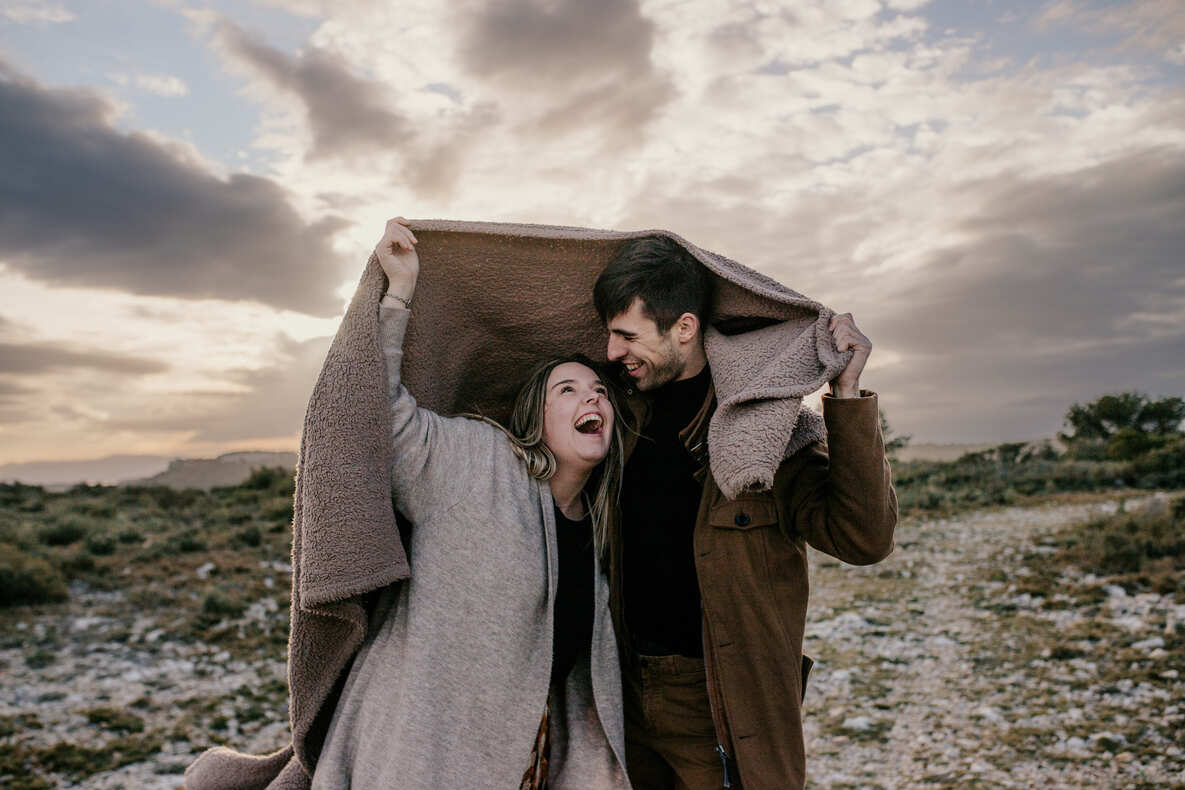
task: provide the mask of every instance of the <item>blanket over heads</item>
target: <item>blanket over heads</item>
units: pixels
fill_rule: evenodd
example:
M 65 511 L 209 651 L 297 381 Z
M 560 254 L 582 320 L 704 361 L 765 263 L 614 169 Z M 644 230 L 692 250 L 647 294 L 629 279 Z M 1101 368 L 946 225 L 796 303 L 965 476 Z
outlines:
M 727 497 L 771 486 L 780 460 L 826 435 L 821 417 L 803 406 L 802 399 L 840 374 L 852 354 L 836 352 L 828 326 L 832 311 L 768 277 L 663 230 L 621 232 L 555 226 L 434 220 L 411 221 L 421 265 L 404 347 L 403 382 L 421 406 L 442 414 L 476 412 L 504 422 L 524 375 L 541 359 L 575 350 L 604 360 L 606 335 L 592 302 L 593 285 L 621 241 L 656 234 L 674 239 L 712 273 L 714 294 L 704 342 L 719 403 L 708 428 L 711 474 Z M 288 667 L 293 744 L 271 756 L 252 758 L 221 747 L 204 753 L 185 773 L 188 788 L 306 788 L 334 706 L 339 681 L 367 633 L 366 594 L 407 577 L 411 569 L 403 550 L 391 500 L 391 453 L 384 359 L 378 336 L 378 304 L 386 287 L 386 276 L 372 255 L 339 328 L 312 393 L 303 426 L 294 505 L 292 560 L 293 582 Z

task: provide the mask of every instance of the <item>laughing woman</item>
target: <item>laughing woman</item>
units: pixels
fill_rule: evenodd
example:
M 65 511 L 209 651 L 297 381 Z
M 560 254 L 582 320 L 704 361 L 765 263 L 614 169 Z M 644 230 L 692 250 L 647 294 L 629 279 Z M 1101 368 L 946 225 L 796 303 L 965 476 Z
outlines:
M 390 221 L 375 251 L 390 284 L 380 306 L 380 331 L 386 354 L 394 457 L 392 481 L 396 504 L 413 525 L 408 554 L 413 569 L 410 580 L 381 592 L 365 640 L 346 679 L 312 778 L 313 788 L 626 788 L 618 658 L 600 561 L 614 514 L 622 461 L 622 434 L 613 396 L 586 358 L 555 359 L 537 367 L 520 392 L 508 427 L 465 417 L 446 418 L 419 407 L 400 381 L 401 348 L 419 268 L 414 236 L 402 218 Z

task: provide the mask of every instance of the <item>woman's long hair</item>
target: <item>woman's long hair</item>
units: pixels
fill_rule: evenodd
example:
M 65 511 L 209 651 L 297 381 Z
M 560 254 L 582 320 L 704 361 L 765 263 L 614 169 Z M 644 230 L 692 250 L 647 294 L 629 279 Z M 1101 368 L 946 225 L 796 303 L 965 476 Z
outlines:
M 614 414 L 610 445 L 605 457 L 593 471 L 585 487 L 585 492 L 591 494 L 589 505 L 592 520 L 595 550 L 604 558 L 610 537 L 616 525 L 617 510 L 624 465 L 624 427 L 627 417 L 623 414 L 616 386 L 607 372 L 585 355 L 576 353 L 547 360 L 532 369 L 516 396 L 508 427 L 480 415 L 473 415 L 497 427 L 507 435 L 515 454 L 523 460 L 530 476 L 545 482 L 555 475 L 557 467 L 555 456 L 544 442 L 544 409 L 549 376 L 556 366 L 570 362 L 580 363 L 597 373 L 605 387 L 607 400 Z

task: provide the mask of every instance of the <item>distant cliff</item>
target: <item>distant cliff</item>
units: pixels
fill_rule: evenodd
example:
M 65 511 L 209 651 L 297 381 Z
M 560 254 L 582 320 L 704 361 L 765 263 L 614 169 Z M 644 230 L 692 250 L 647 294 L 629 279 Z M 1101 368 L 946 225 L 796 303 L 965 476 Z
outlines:
M 122 482 L 121 485 L 161 485 L 178 489 L 192 488 L 207 489 L 215 487 L 236 485 L 246 480 L 253 470 L 262 467 L 280 467 L 294 471 L 298 455 L 293 452 L 235 452 L 222 455 L 212 459 L 174 459 L 165 471 L 150 477 Z

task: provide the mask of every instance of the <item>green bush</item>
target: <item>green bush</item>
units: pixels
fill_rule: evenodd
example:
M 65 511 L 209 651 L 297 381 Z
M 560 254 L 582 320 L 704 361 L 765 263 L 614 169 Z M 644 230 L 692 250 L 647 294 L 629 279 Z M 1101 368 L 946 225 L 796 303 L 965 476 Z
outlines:
M 262 541 L 262 536 L 259 529 L 253 525 L 237 531 L 234 536 L 234 542 L 241 545 L 256 547 L 260 545 Z
M 253 470 L 247 480 L 240 484 L 240 488 L 259 490 L 292 488 L 294 475 L 291 470 L 280 467 L 262 467 Z
M 68 595 L 63 576 L 45 559 L 31 555 L 11 543 L 0 543 L 0 606 L 12 606 L 55 602 L 65 600 Z
M 1084 523 L 1065 543 L 1064 557 L 1084 570 L 1100 575 L 1133 574 L 1142 572 L 1154 565 L 1164 566 L 1168 569 L 1185 570 L 1185 498 L 1180 498 L 1170 506 L 1162 502 L 1155 502 L 1136 512 L 1121 512 Z
M 84 711 L 89 723 L 94 724 L 112 732 L 121 733 L 142 732 L 144 728 L 144 721 L 139 716 L 122 710 L 113 708 L 98 707 Z
M 218 591 L 209 592 L 203 599 L 202 606 L 202 613 L 210 618 L 239 617 L 247 607 L 241 601 L 229 597 Z
M 39 534 L 39 539 L 43 544 L 51 546 L 65 546 L 79 541 L 89 533 L 88 525 L 77 519 L 71 519 L 42 529 Z
M 93 572 L 96 568 L 96 564 L 93 556 L 84 548 L 58 561 L 59 563 L 59 568 L 66 577 L 72 579 L 85 574 Z
M 108 556 L 114 554 L 116 546 L 116 540 L 110 536 L 104 535 L 92 535 L 87 538 L 85 542 L 85 547 L 92 555 L 99 556 Z
M 1133 460 L 1130 465 L 1130 476 L 1134 484 L 1142 488 L 1185 488 L 1185 439 L 1178 439 Z
M 27 485 L 17 482 L 15 483 L 0 483 L 0 507 L 23 509 L 28 502 L 43 501 L 45 490 L 40 486 Z
M 193 532 L 188 532 L 178 535 L 173 535 L 167 540 L 164 552 L 167 554 L 175 554 L 192 553 L 207 550 L 207 544 Z

